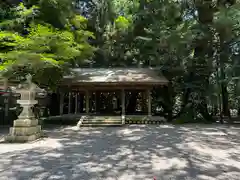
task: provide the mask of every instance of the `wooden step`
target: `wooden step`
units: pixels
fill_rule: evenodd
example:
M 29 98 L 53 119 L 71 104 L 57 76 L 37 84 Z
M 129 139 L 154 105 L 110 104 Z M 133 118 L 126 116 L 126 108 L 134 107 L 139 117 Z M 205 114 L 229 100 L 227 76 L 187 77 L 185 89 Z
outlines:
M 123 122 L 121 121 L 109 121 L 105 122 L 101 121 L 83 121 L 82 124 L 120 124 Z
M 121 121 L 98 121 L 94 120 L 96 121 L 88 120 L 86 120 L 81 123 L 83 124 L 120 124 L 123 122 Z
M 99 127 L 108 126 L 106 127 L 111 126 L 120 126 L 122 125 L 122 121 L 121 117 L 117 116 L 86 116 L 82 121 L 80 125 L 78 126 L 83 127 Z
M 117 127 L 122 126 L 122 124 L 81 124 L 81 127 Z

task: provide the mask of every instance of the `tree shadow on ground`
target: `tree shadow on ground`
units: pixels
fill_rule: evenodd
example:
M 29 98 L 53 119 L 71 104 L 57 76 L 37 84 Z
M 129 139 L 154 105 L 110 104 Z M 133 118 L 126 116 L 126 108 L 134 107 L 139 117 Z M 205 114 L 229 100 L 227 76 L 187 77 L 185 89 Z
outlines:
M 10 144 L 0 144 L 0 179 L 22 180 L 31 179 L 39 179 L 94 180 L 101 179 L 108 180 L 112 179 L 125 180 L 152 180 L 155 176 L 157 180 L 167 180 L 171 179 L 178 180 L 190 179 L 207 180 L 224 180 L 228 179 L 235 180 L 239 179 L 240 173 L 240 163 L 239 161 L 240 149 L 238 137 L 239 133 L 239 128 L 221 126 L 205 125 L 186 125 L 182 126 L 164 125 L 159 126 L 153 125 L 132 125 L 127 127 L 107 128 L 83 128 L 77 131 L 70 128 L 62 127 L 48 128 L 44 131 L 48 132 L 49 138 L 36 142 L 22 145 Z

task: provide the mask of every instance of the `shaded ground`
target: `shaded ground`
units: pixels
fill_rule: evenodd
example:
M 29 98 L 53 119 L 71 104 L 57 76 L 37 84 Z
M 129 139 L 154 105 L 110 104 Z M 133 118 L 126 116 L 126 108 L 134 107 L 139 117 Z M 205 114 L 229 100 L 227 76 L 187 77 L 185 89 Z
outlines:
M 108 180 L 112 179 L 125 180 L 153 180 L 155 176 L 157 180 L 170 180 L 168 179 L 181 180 L 187 179 L 196 180 L 238 180 L 240 176 L 240 139 L 239 137 L 240 127 L 234 127 L 207 125 L 187 125 L 181 126 L 163 125 L 159 126 L 153 125 L 131 125 L 133 126 L 109 128 L 85 128 L 75 131 L 71 128 L 63 128 L 45 129 L 50 137 L 43 140 L 32 143 L 24 144 L 0 144 L 0 180 L 23 180 L 46 179 L 50 180 L 54 179 L 69 180 L 95 180 L 99 179 Z M 2 134 L 7 133 L 0 129 Z

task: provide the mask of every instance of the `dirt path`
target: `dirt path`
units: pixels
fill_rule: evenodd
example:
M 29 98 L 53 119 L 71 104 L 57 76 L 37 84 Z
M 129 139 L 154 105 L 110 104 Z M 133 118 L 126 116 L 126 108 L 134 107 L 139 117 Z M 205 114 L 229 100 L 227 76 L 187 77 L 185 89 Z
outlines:
M 85 128 L 75 131 L 71 128 L 57 128 L 47 129 L 48 138 L 33 143 L 23 144 L 0 144 L 0 180 L 50 180 L 54 179 L 69 180 L 95 180 L 99 179 L 108 180 L 153 180 L 155 176 L 157 180 L 170 180 L 168 179 L 181 180 L 187 179 L 196 180 L 238 180 L 240 176 L 240 128 L 236 127 L 232 127 L 207 125 L 190 125 L 178 126 L 164 125 L 158 126 L 152 125 L 133 125 L 128 127 L 102 128 Z

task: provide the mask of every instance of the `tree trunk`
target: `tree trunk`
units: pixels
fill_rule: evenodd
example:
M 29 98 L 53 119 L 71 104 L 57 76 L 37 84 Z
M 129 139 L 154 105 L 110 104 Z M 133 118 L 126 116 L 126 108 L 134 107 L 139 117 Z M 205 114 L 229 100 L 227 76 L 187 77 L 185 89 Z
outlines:
M 164 110 L 164 116 L 167 120 L 168 122 L 172 122 L 173 118 L 173 96 L 174 98 L 172 83 L 171 84 L 171 80 L 166 88 L 165 86 L 162 90 L 162 92 L 161 96 L 163 96 L 164 102 L 163 101 L 162 106 Z
M 227 87 L 225 71 L 224 70 L 225 62 L 228 58 L 228 56 L 225 52 L 224 54 L 224 38 L 223 39 L 224 34 L 220 34 L 219 36 L 220 42 L 220 48 L 223 52 L 220 52 L 220 60 L 219 58 L 220 66 L 220 81 L 221 79 L 220 85 L 222 97 L 222 113 L 223 115 L 228 117 L 228 122 L 231 123 L 232 121 L 229 106 L 229 101 Z
M 213 54 L 212 43 L 212 33 L 210 27 L 209 29 L 209 25 L 211 25 L 213 21 L 213 17 L 214 9 L 212 5 L 212 0 L 202 0 L 204 1 L 199 1 L 196 5 L 198 13 L 199 22 L 202 26 L 202 31 L 206 32 L 205 33 L 205 36 L 200 39 L 196 40 L 195 55 L 193 66 L 193 83 L 199 88 L 193 89 L 198 93 L 198 97 L 200 101 L 201 102 L 197 102 L 197 109 L 196 109 L 203 117 L 205 119 L 208 121 L 213 121 L 212 117 L 209 113 L 207 108 L 206 93 L 207 90 L 209 85 L 209 81 L 208 80 L 211 73 L 210 62 L 208 61 L 212 61 Z M 198 74 L 194 73 L 198 71 Z
M 199 109 L 199 111 L 205 120 L 210 121 L 208 122 L 213 122 L 214 121 L 213 118 L 208 111 L 206 98 L 202 99 L 202 102 L 198 109 Z

